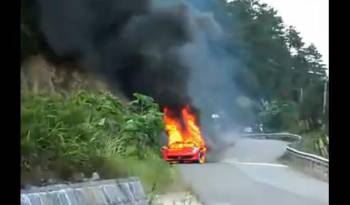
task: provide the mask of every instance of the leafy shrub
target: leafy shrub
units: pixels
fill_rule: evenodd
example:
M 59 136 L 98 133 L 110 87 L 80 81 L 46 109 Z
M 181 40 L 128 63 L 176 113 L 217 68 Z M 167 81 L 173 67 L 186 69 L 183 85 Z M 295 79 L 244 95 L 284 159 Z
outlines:
M 306 133 L 305 133 L 302 135 L 303 139 L 300 149 L 304 151 L 322 156 L 326 158 L 330 157 L 329 156 L 329 139 L 328 135 L 326 135 L 325 131 L 321 129 L 319 129 Z
M 162 115 L 157 104 L 149 97 L 139 94 L 134 95 L 135 99 L 129 103 L 123 103 L 109 92 L 102 92 L 94 93 L 85 91 L 81 91 L 63 96 L 65 95 L 55 93 L 47 94 L 34 94 L 27 91 L 23 91 L 21 101 L 21 142 L 22 162 L 21 166 L 23 171 L 25 167 L 39 165 L 51 169 L 58 170 L 58 166 L 63 166 L 65 171 L 69 170 L 67 176 L 76 171 L 95 170 L 99 169 L 100 164 L 109 159 L 116 158 L 132 158 L 136 160 L 143 159 L 159 159 L 160 139 L 160 134 L 163 129 Z

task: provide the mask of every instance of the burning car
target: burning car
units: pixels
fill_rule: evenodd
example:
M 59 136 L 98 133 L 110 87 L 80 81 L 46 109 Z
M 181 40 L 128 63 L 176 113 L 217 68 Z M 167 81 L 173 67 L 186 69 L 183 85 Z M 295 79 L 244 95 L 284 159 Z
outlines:
M 162 149 L 163 159 L 169 162 L 175 163 L 176 162 L 191 162 L 204 163 L 205 161 L 206 149 L 205 147 L 201 149 L 197 147 L 192 145 L 190 142 L 187 146 L 187 144 L 183 144 L 180 142 L 169 147 L 165 145 Z
M 179 162 L 197 162 L 201 164 L 205 162 L 207 147 L 206 149 L 205 141 L 202 135 L 195 115 L 190 110 L 189 106 L 185 106 L 181 111 L 180 117 L 175 117 L 170 109 L 164 107 L 164 119 L 165 127 L 168 139 L 167 146 L 163 146 L 162 149 L 163 159 L 167 161 L 172 163 Z

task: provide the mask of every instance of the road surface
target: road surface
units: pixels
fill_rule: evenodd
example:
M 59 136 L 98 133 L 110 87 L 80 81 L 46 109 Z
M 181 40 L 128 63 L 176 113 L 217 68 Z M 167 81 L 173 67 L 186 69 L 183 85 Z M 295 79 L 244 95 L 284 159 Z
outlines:
M 301 173 L 284 165 L 280 164 L 276 161 L 285 151 L 286 142 L 273 140 L 239 139 L 232 148 L 228 149 L 218 162 L 210 162 L 202 165 L 198 164 L 180 164 L 178 165 L 185 182 L 191 185 L 192 189 L 202 202 L 207 205 L 328 205 L 328 183 L 316 179 Z

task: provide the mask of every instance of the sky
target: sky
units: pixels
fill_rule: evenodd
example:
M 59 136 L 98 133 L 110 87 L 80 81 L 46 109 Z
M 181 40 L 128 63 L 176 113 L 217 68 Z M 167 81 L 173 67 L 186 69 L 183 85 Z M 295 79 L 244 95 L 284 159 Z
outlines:
M 285 24 L 295 26 L 296 30 L 301 33 L 300 34 L 306 44 L 314 43 L 320 53 L 322 54 L 324 63 L 329 67 L 329 25 L 329 5 L 328 0 L 259 0 L 262 2 L 266 3 L 275 9 L 282 18 Z

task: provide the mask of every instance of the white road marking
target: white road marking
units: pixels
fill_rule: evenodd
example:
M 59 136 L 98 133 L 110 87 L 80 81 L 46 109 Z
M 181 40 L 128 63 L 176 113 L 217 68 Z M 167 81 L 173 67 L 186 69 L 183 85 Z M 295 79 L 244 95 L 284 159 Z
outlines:
M 244 162 L 234 161 L 226 160 L 222 162 L 227 163 L 233 163 L 243 165 L 259 166 L 265 166 L 280 167 L 287 168 L 288 166 L 282 164 L 272 163 L 268 163 L 252 162 Z

